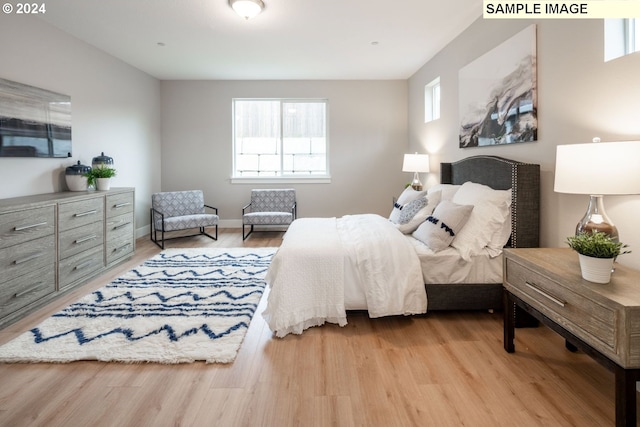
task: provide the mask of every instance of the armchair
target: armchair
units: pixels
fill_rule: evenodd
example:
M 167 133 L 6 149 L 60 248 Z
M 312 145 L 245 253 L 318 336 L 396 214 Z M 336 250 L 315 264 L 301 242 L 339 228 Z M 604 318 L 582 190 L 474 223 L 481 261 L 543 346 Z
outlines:
M 243 231 L 243 241 L 254 231 L 254 225 L 288 225 L 296 219 L 297 215 L 297 206 L 295 189 L 253 189 L 251 192 L 251 201 L 242 209 Z M 246 226 L 250 226 L 249 232 L 245 234 Z
M 204 204 L 203 192 L 199 190 L 186 191 L 152 193 L 152 205 L 150 210 L 151 240 L 164 250 L 164 241 L 179 238 L 196 236 L 200 234 L 207 236 L 217 241 L 218 231 L 218 209 L 214 207 Z M 199 228 L 199 233 L 186 236 L 180 236 L 169 238 L 165 238 L 165 232 L 183 230 L 193 228 Z M 205 227 L 215 226 L 215 237 L 206 232 Z M 205 212 L 205 207 L 214 210 L 214 214 Z M 161 233 L 161 239 L 158 239 L 158 233 Z

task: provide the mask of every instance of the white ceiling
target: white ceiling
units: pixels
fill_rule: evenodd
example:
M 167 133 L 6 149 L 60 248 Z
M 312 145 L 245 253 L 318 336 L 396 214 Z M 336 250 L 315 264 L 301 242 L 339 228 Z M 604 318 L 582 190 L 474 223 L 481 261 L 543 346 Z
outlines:
M 481 0 L 263 0 L 267 7 L 259 16 L 247 21 L 235 14 L 226 0 L 55 0 L 47 2 L 46 14 L 40 16 L 47 22 L 159 79 L 250 79 L 254 80 L 285 79 L 404 79 L 409 77 L 482 14 Z

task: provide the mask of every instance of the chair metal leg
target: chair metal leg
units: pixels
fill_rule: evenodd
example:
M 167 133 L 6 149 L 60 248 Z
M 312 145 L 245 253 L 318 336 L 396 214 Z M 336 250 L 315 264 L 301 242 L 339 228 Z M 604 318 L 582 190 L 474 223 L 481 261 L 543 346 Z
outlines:
M 249 231 L 245 236 L 245 225 L 243 222 L 243 241 L 252 233 L 254 229 L 254 225 L 252 224 L 251 223 Z

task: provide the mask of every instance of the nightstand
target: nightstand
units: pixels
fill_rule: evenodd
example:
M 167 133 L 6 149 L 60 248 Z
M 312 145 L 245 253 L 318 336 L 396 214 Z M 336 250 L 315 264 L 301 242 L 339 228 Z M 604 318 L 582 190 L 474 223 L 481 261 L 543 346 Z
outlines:
M 617 264 L 610 284 L 595 284 L 582 279 L 577 254 L 570 249 L 550 248 L 527 248 L 523 249 L 505 249 L 504 254 L 504 347 L 507 352 L 514 352 L 515 321 L 516 311 L 525 311 L 565 338 L 569 349 L 578 348 L 615 373 L 616 413 L 616 426 L 636 426 L 636 381 L 640 380 L 640 272 Z

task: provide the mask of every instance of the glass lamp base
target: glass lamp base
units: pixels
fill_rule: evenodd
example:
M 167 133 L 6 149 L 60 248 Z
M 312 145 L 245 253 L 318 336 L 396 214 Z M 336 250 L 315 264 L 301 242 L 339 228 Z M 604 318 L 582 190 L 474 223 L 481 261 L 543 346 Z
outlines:
M 415 172 L 414 175 L 413 182 L 412 180 L 411 186 L 414 190 L 418 191 L 422 191 L 423 187 L 423 185 L 420 180 L 417 172 Z
M 609 235 L 613 240 L 618 241 L 619 237 L 618 231 L 616 227 L 607 215 L 604 209 L 603 196 L 601 195 L 591 195 L 587 211 L 585 215 L 577 225 L 576 230 L 576 235 L 582 232 L 592 232 L 596 231 L 603 232 Z

